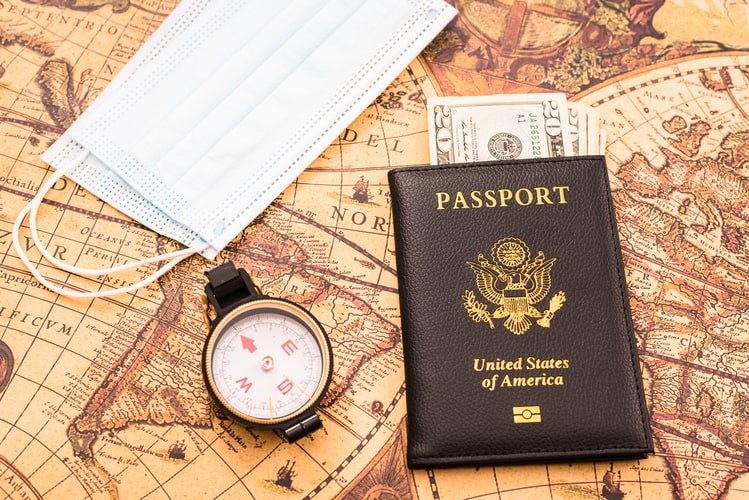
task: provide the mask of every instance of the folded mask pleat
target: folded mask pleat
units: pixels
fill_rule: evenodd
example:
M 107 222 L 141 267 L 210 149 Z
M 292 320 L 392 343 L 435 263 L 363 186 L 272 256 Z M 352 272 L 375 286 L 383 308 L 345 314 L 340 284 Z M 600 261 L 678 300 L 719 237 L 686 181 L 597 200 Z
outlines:
M 246 47 L 241 56 L 227 71 L 232 76 L 238 69 L 243 71 L 244 79 L 221 92 L 212 94 L 214 101 L 198 126 L 186 133 L 152 165 L 167 182 L 175 184 L 192 170 L 201 168 L 200 159 L 211 152 L 226 136 L 236 131 L 243 135 L 246 141 L 265 141 L 271 135 L 284 134 L 282 130 L 276 129 L 267 121 L 272 118 L 266 115 L 258 116 L 249 124 L 246 119 L 256 111 L 281 86 L 285 85 L 304 65 L 307 58 L 312 54 L 354 13 L 365 0 L 325 1 L 302 0 L 292 5 L 293 15 L 283 19 L 277 18 L 265 27 L 257 45 Z M 309 74 L 293 80 L 296 95 L 303 98 L 304 104 L 293 111 L 294 119 L 311 103 L 317 102 L 321 96 L 311 92 Z M 280 115 L 289 116 L 288 109 L 289 104 L 281 102 L 271 113 L 275 116 Z M 210 171 L 218 178 L 233 165 L 224 162 L 219 169 Z M 327 53 L 332 66 L 337 59 L 337 53 Z M 193 197 L 191 193 L 177 189 L 189 199 Z M 328 75 L 328 84 L 334 81 L 335 75 Z M 237 162 L 238 157 L 227 161 Z
M 201 134 L 193 144 L 212 144 L 211 133 L 202 122 L 225 100 L 232 96 L 239 85 L 275 54 L 282 43 L 284 30 L 297 31 L 303 24 L 304 20 L 291 0 L 273 1 L 273 8 L 253 9 L 243 0 L 241 9 L 227 13 L 227 17 L 220 20 L 215 34 L 200 47 L 199 52 L 185 60 L 161 81 L 155 91 L 141 97 L 137 104 L 124 112 L 121 120 L 108 131 L 107 138 L 114 142 L 122 142 L 123 135 L 132 139 L 123 145 L 143 164 L 152 168 L 171 150 L 179 145 L 193 130 Z M 157 171 L 166 182 L 172 182 L 179 174 L 159 167 Z M 224 111 L 222 127 L 231 127 L 237 119 Z M 242 100 L 250 96 L 235 96 L 229 110 L 236 113 Z M 324 0 L 307 0 L 313 8 Z M 128 132 L 134 126 L 141 133 L 137 135 Z M 142 116 L 150 116 L 144 124 Z

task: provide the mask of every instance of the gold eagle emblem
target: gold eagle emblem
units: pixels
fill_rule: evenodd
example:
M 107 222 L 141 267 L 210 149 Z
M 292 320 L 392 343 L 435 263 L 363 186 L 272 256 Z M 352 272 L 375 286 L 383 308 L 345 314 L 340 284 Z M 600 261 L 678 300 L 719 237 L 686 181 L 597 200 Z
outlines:
M 546 258 L 541 250 L 534 259 L 530 260 L 530 250 L 524 241 L 513 237 L 506 237 L 498 240 L 493 246 L 491 252 L 492 262 L 485 258 L 483 254 L 479 254 L 476 262 L 467 261 L 468 266 L 475 272 L 476 285 L 483 297 L 498 307 L 491 313 L 487 305 L 476 300 L 473 290 L 466 290 L 462 296 L 464 306 L 470 318 L 477 322 L 486 322 L 494 329 L 494 319 L 505 319 L 504 326 L 512 333 L 518 335 L 524 334 L 532 325 L 533 318 L 540 327 L 548 328 L 554 315 L 564 304 L 566 297 L 563 291 L 558 291 L 550 300 L 548 309 L 541 312 L 534 306 L 547 296 L 551 288 L 551 269 L 557 258 Z

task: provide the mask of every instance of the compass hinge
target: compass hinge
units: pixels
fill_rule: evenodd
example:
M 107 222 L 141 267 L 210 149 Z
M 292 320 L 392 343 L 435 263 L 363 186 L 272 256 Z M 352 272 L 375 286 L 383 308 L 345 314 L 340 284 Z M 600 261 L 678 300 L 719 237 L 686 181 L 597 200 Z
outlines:
M 289 442 L 291 443 L 305 436 L 322 427 L 322 421 L 316 413 L 283 430 L 283 432 Z
M 236 269 L 233 262 L 229 261 L 205 273 L 209 279 L 209 283 L 205 287 L 206 298 L 215 311 L 217 316 L 223 315 L 227 311 L 240 304 L 260 295 L 261 293 L 258 287 L 253 283 L 245 269 Z

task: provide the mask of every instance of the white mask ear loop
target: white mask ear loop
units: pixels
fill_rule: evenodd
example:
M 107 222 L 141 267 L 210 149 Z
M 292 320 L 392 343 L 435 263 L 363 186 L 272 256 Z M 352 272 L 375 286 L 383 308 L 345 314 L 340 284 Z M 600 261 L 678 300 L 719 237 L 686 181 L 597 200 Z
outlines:
M 209 243 L 147 258 L 107 269 L 91 269 L 68 265 L 55 258 L 46 248 L 39 238 L 36 222 L 39 208 L 46 194 L 58 180 L 65 175 L 68 169 L 56 171 L 46 182 L 23 210 L 19 214 L 15 222 L 12 235 L 14 246 L 20 259 L 36 279 L 47 288 L 55 292 L 69 297 L 80 298 L 84 297 L 88 298 L 110 296 L 118 294 L 131 292 L 153 282 L 186 258 L 210 247 Z M 157 271 L 145 279 L 130 286 L 108 290 L 79 292 L 59 287 L 48 280 L 39 272 L 30 260 L 21 245 L 20 240 L 20 234 L 21 226 L 27 214 L 30 215 L 29 228 L 33 241 L 44 258 L 58 268 L 77 275 L 86 276 L 98 276 L 123 271 L 147 264 L 165 261 L 169 261 Z M 70 170 L 82 162 L 89 153 L 85 149 L 79 157 L 72 163 Z

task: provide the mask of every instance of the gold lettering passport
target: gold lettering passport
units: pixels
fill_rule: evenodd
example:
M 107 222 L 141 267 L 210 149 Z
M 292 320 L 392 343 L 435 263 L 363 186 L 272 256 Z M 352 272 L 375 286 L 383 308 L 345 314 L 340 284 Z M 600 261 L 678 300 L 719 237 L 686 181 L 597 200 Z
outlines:
M 406 373 L 408 465 L 412 467 L 439 467 L 510 463 L 637 458 L 653 451 L 652 440 L 604 156 L 593 156 L 404 168 L 389 172 L 391 190 Z

